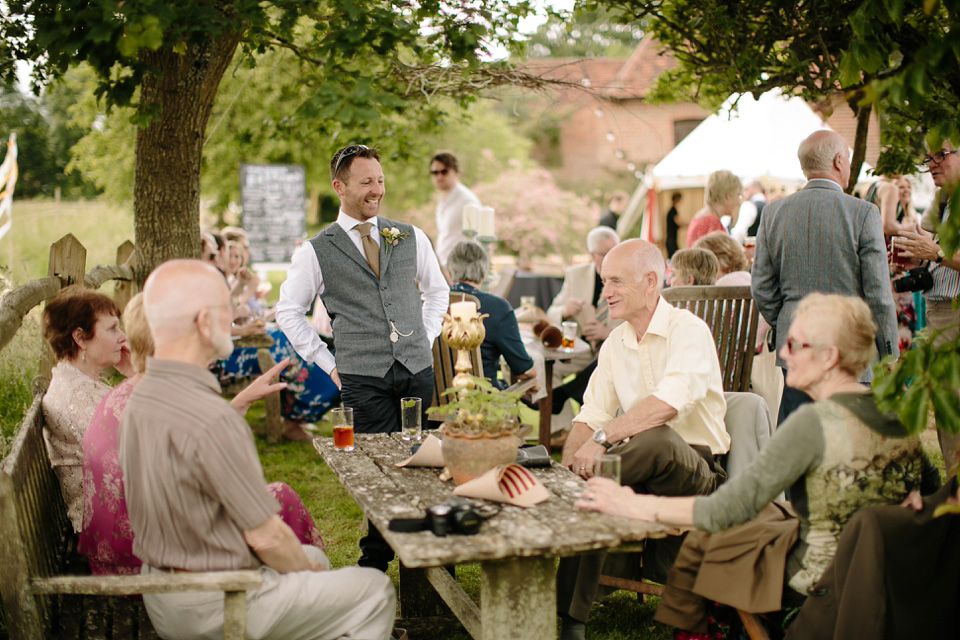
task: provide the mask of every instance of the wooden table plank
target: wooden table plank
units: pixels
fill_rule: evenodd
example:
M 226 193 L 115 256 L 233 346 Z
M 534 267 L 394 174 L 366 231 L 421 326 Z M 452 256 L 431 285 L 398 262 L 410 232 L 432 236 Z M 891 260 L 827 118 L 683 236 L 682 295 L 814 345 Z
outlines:
M 429 532 L 401 533 L 389 531 L 387 525 L 390 519 L 398 517 L 422 517 L 426 508 L 449 498 L 455 485 L 452 481 L 439 482 L 439 469 L 415 468 L 398 468 L 393 465 L 409 455 L 409 443 L 403 443 L 398 437 L 379 434 L 356 434 L 356 451 L 348 453 L 337 451 L 329 438 L 317 438 L 314 442 L 318 451 L 371 521 L 381 532 L 407 568 L 415 568 L 523 557 L 570 555 L 666 535 L 677 531 L 660 525 L 604 515 L 573 508 L 573 502 L 585 486 L 581 479 L 555 463 L 550 469 L 533 469 L 533 473 L 552 493 L 551 499 L 530 509 L 505 505 L 498 515 L 484 523 L 479 533 L 472 536 L 452 535 L 438 538 Z

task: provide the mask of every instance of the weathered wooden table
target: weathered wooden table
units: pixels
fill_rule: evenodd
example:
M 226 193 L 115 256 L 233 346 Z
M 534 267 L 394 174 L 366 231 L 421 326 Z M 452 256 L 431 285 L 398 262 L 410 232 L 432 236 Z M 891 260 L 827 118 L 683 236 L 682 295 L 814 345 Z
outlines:
M 314 439 L 315 447 L 369 519 L 383 535 L 401 561 L 399 600 L 403 617 L 414 617 L 435 598 L 429 585 L 435 589 L 475 640 L 504 640 L 510 638 L 548 640 L 556 637 L 555 557 L 571 555 L 662 537 L 677 530 L 659 525 L 583 511 L 572 506 L 584 485 L 581 479 L 559 465 L 532 471 L 553 495 L 549 500 L 529 509 L 505 505 L 499 514 L 483 523 L 479 534 L 439 537 L 430 532 L 400 533 L 388 530 L 390 519 L 423 517 L 426 508 L 451 497 L 454 483 L 439 481 L 439 468 L 399 468 L 394 465 L 409 456 L 409 444 L 400 440 L 398 434 L 356 434 L 354 452 L 337 452 L 330 437 Z M 481 604 L 480 608 L 466 595 L 444 566 L 480 562 L 481 582 Z

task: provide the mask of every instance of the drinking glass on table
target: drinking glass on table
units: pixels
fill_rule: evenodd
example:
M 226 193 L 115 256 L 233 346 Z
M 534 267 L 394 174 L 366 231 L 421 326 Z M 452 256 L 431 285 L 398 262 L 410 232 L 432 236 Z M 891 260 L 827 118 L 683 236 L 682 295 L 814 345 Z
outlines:
M 536 305 L 536 296 L 520 296 L 520 304 L 521 308 L 528 309 L 534 308 Z
M 401 409 L 401 438 L 406 441 L 413 440 L 420 441 L 422 436 L 422 425 L 421 421 L 422 411 L 422 400 L 418 397 L 405 397 L 400 399 Z
M 577 334 L 577 330 L 578 326 L 577 322 L 571 321 L 566 321 L 561 324 L 562 333 L 561 350 L 569 352 L 574 351 L 575 342 Z
M 620 484 L 621 480 L 621 456 L 618 454 L 603 454 L 595 459 L 594 476 L 609 478 Z
M 335 408 L 331 410 L 331 416 L 333 424 L 333 436 L 335 448 L 345 452 L 349 452 L 354 450 L 354 430 L 353 409 L 349 407 Z

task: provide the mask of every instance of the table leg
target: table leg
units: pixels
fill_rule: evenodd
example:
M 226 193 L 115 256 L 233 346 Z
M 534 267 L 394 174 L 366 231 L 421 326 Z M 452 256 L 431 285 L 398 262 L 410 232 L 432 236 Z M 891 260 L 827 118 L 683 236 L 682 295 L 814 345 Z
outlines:
M 398 562 L 398 571 L 400 614 L 402 618 L 411 618 L 441 616 L 451 615 L 451 611 L 442 598 L 433 587 L 427 577 L 427 571 L 423 569 L 410 569 L 400 562 Z
M 552 421 L 552 395 L 553 391 L 552 387 L 553 369 L 554 364 L 553 360 L 546 359 L 544 364 L 545 394 L 539 401 L 539 427 L 538 442 L 549 450 L 550 444 Z
M 554 557 L 521 557 L 511 559 L 485 562 L 481 564 L 481 616 L 482 640 L 534 639 L 553 640 L 557 638 L 556 587 L 556 571 Z
M 274 443 L 279 441 L 283 431 L 283 426 L 281 412 L 280 393 L 273 393 L 264 398 L 267 442 Z M 262 347 L 257 350 L 258 363 L 262 372 L 266 372 L 276 364 L 273 359 L 267 347 Z

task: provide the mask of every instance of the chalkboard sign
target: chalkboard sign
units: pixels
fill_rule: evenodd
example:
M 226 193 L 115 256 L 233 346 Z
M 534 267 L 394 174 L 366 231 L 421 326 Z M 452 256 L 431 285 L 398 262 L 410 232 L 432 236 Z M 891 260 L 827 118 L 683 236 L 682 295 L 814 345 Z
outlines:
M 242 163 L 240 169 L 240 184 L 243 224 L 249 238 L 252 263 L 266 262 L 277 263 L 289 262 L 297 242 L 305 233 L 305 169 L 303 165 L 263 164 Z

